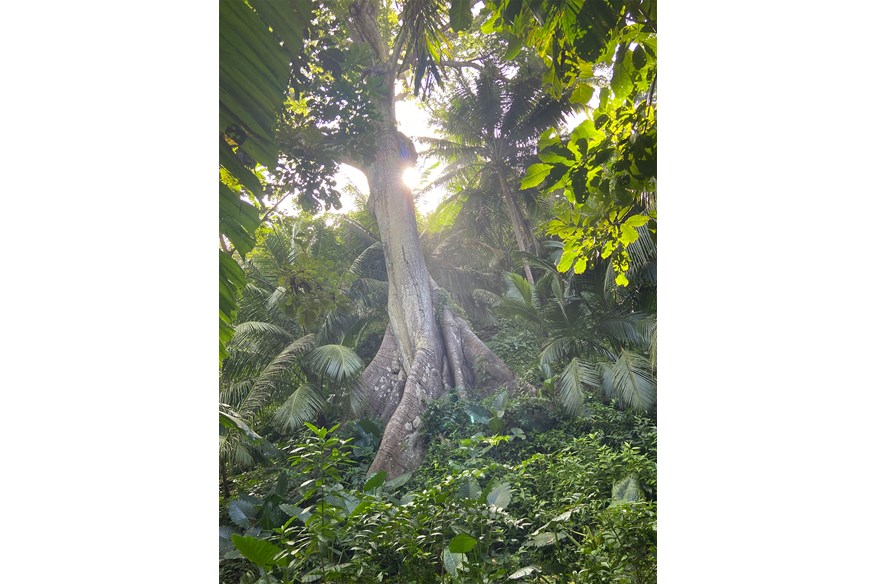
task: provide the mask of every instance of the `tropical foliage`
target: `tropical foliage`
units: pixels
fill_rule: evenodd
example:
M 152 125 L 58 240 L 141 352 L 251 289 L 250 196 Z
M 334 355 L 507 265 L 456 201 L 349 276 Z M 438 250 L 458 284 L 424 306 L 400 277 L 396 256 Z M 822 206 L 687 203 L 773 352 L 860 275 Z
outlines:
M 341 2 L 222 0 L 220 4 L 220 212 L 219 561 L 221 582 L 532 582 L 645 583 L 656 582 L 656 289 L 656 3 L 606 0 L 489 0 L 482 5 L 463 0 L 409 0 L 399 3 L 347 0 Z M 410 279 L 399 285 L 397 269 L 417 253 L 425 262 L 436 323 L 446 370 L 429 372 L 442 383 L 417 385 L 429 404 L 395 425 L 376 398 L 404 403 L 415 368 L 393 333 Z M 371 187 L 400 182 L 388 160 L 415 162 L 418 157 L 439 168 L 424 193 L 446 193 L 433 213 L 417 212 L 411 238 L 393 258 L 394 241 L 373 197 L 340 184 L 334 177 L 341 163 L 363 169 Z M 392 124 L 392 104 L 410 94 L 422 100 L 438 135 L 416 137 L 420 150 Z M 391 435 L 407 448 L 425 453 L 408 472 L 369 471 Z M 484 381 L 496 362 L 513 370 L 498 389 Z M 486 340 L 479 354 L 459 339 Z M 474 373 L 447 371 L 468 359 Z M 345 194 L 356 198 L 352 209 L 341 208 Z

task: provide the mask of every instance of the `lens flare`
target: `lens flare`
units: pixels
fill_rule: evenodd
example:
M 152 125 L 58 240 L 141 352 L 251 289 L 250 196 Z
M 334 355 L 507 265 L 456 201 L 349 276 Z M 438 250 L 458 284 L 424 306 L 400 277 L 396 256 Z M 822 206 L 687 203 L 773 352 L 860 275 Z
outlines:
M 406 186 L 410 189 L 414 189 L 419 185 L 420 181 L 420 175 L 419 170 L 415 167 L 409 167 L 404 170 L 402 177 L 402 180 Z

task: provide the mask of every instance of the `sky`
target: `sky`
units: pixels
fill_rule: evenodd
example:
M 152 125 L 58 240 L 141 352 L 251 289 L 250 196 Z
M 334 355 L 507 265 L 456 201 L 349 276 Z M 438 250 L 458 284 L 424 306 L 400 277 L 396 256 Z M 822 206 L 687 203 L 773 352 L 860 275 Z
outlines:
M 438 131 L 429 124 L 428 114 L 416 98 L 410 97 L 396 102 L 396 115 L 398 128 L 406 135 L 412 138 L 421 137 L 438 137 Z M 359 170 L 347 165 L 341 165 L 340 171 L 335 175 L 339 189 L 343 192 L 341 199 L 342 205 L 341 213 L 347 212 L 352 206 L 353 198 L 342 191 L 345 185 L 351 184 L 364 194 L 369 193 L 367 181 L 364 174 Z M 426 185 L 420 178 L 423 170 L 436 162 L 423 155 L 425 147 L 415 142 L 418 153 L 418 163 L 416 169 L 407 173 L 405 177 L 405 181 L 415 194 Z M 415 205 L 420 212 L 427 213 L 435 209 L 446 194 L 445 188 L 436 188 L 415 199 Z

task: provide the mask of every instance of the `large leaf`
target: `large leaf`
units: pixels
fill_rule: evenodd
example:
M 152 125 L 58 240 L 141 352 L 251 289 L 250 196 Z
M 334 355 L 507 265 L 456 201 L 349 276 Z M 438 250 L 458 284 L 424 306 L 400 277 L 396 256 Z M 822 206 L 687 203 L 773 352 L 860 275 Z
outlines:
M 316 348 L 308 354 L 306 360 L 309 367 L 319 374 L 324 375 L 335 381 L 340 382 L 353 378 L 362 370 L 363 363 L 360 357 L 350 348 L 342 345 L 328 344 Z
M 541 183 L 550 173 L 553 167 L 551 164 L 537 163 L 530 166 L 527 171 L 521 182 L 520 188 L 523 190 L 535 187 Z
M 305 383 L 289 396 L 274 414 L 275 421 L 285 430 L 292 430 L 306 422 L 314 420 L 323 409 L 326 403 L 322 395 L 315 386 Z
M 516 571 L 509 576 L 509 579 L 514 580 L 526 577 L 539 569 L 535 566 L 530 565 L 520 569 Z
M 487 503 L 495 506 L 501 509 L 507 507 L 511 500 L 511 491 L 509 483 L 501 483 L 492 490 L 490 492 L 487 496 Z
M 234 545 L 241 553 L 245 557 L 261 568 L 265 568 L 278 565 L 285 565 L 275 557 L 282 551 L 279 547 L 267 541 L 254 537 L 244 536 L 237 534 L 233 534 L 231 538 Z
M 460 534 L 452 538 L 447 548 L 453 553 L 465 553 L 472 550 L 477 544 L 477 539 L 466 534 Z
M 648 359 L 631 351 L 623 350 L 613 365 L 604 369 L 603 382 L 603 389 L 611 397 L 616 399 L 625 406 L 637 411 L 648 411 L 656 401 L 656 385 L 651 372 L 651 365 Z
M 464 30 L 468 30 L 472 23 L 473 19 L 469 0 L 452 0 L 450 11 L 450 23 L 454 32 L 459 32 Z
M 616 501 L 621 501 L 634 502 L 640 500 L 643 494 L 638 479 L 634 476 L 630 475 L 619 481 L 614 484 L 612 490 L 612 498 Z
M 465 555 L 461 553 L 455 553 L 450 551 L 449 547 L 445 547 L 442 554 L 442 559 L 446 570 L 452 577 L 456 577 L 459 567 L 461 567 L 465 560 Z
M 363 491 L 368 491 L 376 489 L 382 486 L 385 482 L 387 477 L 387 473 L 385 470 L 381 470 L 369 478 L 365 483 L 362 488 Z
M 232 412 L 220 410 L 219 414 L 220 418 L 220 424 L 233 431 L 237 431 L 241 432 L 252 440 L 259 440 L 262 438 L 250 428 L 245 422 Z
M 255 517 L 256 513 L 254 505 L 248 501 L 241 499 L 236 499 L 229 504 L 228 509 L 228 513 L 233 523 L 244 529 L 248 529 L 255 524 Z
M 263 165 L 272 168 L 277 158 L 277 147 L 274 140 L 274 132 L 285 98 L 291 71 L 290 61 L 301 56 L 304 39 L 304 29 L 311 18 L 312 0 L 288 0 L 283 6 L 263 0 L 221 0 L 219 4 L 219 97 L 220 164 L 238 181 L 259 198 L 262 190 L 258 179 L 241 161 L 227 141 L 232 140 L 235 146 Z M 220 201 L 219 210 L 220 234 L 228 238 L 242 258 L 253 247 L 259 220 L 257 210 L 231 189 L 220 183 Z M 220 255 L 220 363 L 227 354 L 226 345 L 234 333 L 230 326 L 237 306 L 237 290 L 243 286 L 236 270 L 229 264 L 235 260 L 228 255 L 226 261 Z

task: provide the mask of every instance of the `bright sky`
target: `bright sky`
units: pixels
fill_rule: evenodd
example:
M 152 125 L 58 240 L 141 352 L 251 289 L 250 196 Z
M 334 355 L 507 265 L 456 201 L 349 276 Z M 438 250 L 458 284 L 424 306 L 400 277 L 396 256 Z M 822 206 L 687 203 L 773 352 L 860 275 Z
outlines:
M 421 136 L 430 137 L 439 137 L 436 129 L 429 125 L 428 114 L 417 99 L 409 97 L 396 103 L 396 114 L 399 130 L 409 137 L 414 138 Z M 426 148 L 421 144 L 416 144 L 418 151 L 418 163 L 416 168 L 408 170 L 405 174 L 404 179 L 406 184 L 414 191 L 417 209 L 425 213 L 434 210 L 444 197 L 447 192 L 442 188 L 437 188 L 417 198 L 417 192 L 425 186 L 425 181 L 421 181 L 421 176 L 428 167 L 436 162 L 424 156 L 422 152 Z M 341 191 L 346 184 L 352 184 L 361 192 L 367 195 L 369 191 L 367 181 L 363 173 L 355 168 L 342 164 L 340 171 L 335 177 Z M 341 198 L 342 204 L 341 213 L 347 212 L 352 206 L 353 198 L 344 193 Z M 439 176 L 433 172 L 432 177 Z

